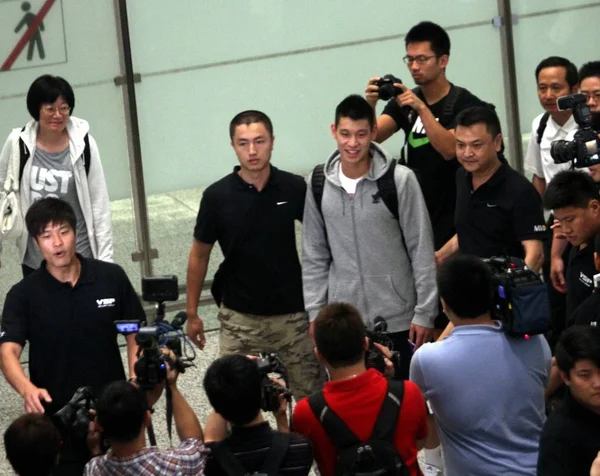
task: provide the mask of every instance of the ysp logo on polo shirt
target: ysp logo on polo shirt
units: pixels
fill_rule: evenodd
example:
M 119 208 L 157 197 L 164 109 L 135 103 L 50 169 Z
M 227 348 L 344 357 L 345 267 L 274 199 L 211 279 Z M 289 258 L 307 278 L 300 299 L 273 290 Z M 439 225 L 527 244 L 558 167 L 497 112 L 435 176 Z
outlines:
M 114 298 L 105 298 L 101 299 L 97 299 L 96 301 L 99 309 L 104 308 L 115 307 L 116 299 Z
M 546 226 L 544 225 L 534 225 L 534 232 L 542 232 L 546 231 Z

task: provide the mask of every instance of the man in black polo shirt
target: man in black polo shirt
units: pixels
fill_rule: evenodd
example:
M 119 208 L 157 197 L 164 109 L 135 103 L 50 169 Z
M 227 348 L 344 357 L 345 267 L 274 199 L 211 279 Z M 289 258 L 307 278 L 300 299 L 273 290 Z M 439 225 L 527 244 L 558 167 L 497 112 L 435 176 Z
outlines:
M 286 410 L 286 400 L 280 396 L 280 408 L 273 413 L 277 426 L 277 431 L 273 431 L 268 422 L 264 420 L 261 408 L 263 401 L 262 379 L 255 361 L 246 356 L 237 354 L 220 357 L 210 365 L 206 372 L 203 383 L 206 394 L 214 411 L 209 417 L 206 427 L 206 444 L 212 450 L 204 471 L 205 476 L 224 476 L 232 474 L 226 467 L 232 468 L 232 464 L 240 464 L 242 471 L 233 471 L 233 474 L 284 474 L 290 476 L 306 476 L 310 471 L 313 460 L 313 450 L 308 440 L 303 436 L 289 432 Z M 228 423 L 231 427 L 231 433 L 226 437 Z M 264 466 L 271 464 L 271 468 Z
M 27 212 L 26 219 L 27 230 L 41 251 L 44 261 L 39 269 L 12 287 L 7 295 L 3 311 L 0 338 L 1 369 L 8 382 L 23 397 L 26 412 L 53 414 L 67 403 L 80 386 L 90 386 L 97 395 L 103 386 L 112 381 L 125 379 L 114 321 L 125 319 L 146 319 L 140 302 L 124 271 L 118 265 L 81 257 L 75 253 L 76 237 L 76 217 L 70 205 L 58 198 L 43 198 L 34 203 Z M 80 474 L 87 459 L 87 452 L 76 449 L 76 441 L 71 448 L 68 441 L 63 447 L 61 462 L 57 474 Z M 132 376 L 137 347 L 133 335 L 128 335 L 127 340 L 130 376 Z M 29 345 L 29 379 L 26 375 L 20 362 L 21 353 L 27 341 Z
M 501 150 L 502 138 L 498 117 L 490 107 L 478 106 L 465 110 L 459 114 L 455 133 L 457 157 L 463 167 L 456 173 L 457 196 L 455 222 L 457 233 L 435 255 L 439 264 L 457 252 L 472 254 L 483 258 L 508 255 L 523 258 L 530 270 L 539 271 L 543 260 L 543 243 L 546 228 L 539 195 L 531 183 L 507 164 L 499 159 L 497 153 Z
M 592 293 L 572 312 L 567 323 L 567 327 L 574 325 L 583 325 L 600 326 L 600 280 L 595 279 L 595 275 L 591 277 L 594 280 Z M 594 250 L 593 257 L 596 273 L 600 273 L 600 234 L 597 234 L 594 240 Z
M 205 344 L 203 324 L 197 310 L 212 248 L 217 240 L 225 257 L 216 275 L 212 290 L 215 298 L 222 294 L 219 313 L 220 329 L 220 355 L 236 352 L 255 355 L 265 351 L 276 351 L 288 369 L 291 391 L 297 399 L 310 394 L 319 369 L 308 335 L 308 317 L 304 310 L 300 264 L 296 248 L 295 221 L 302 220 L 306 189 L 304 178 L 277 169 L 270 164 L 274 141 L 272 122 L 263 112 L 249 110 L 240 113 L 233 118 L 230 124 L 231 143 L 239 162 L 232 173 L 208 187 L 202 197 L 189 258 L 187 277 L 187 333 L 201 349 Z
M 574 326 L 564 331 L 556 347 L 555 356 L 562 379 L 568 388 L 566 399 L 549 417 L 541 435 L 537 475 L 542 476 L 587 476 L 600 448 L 600 327 Z

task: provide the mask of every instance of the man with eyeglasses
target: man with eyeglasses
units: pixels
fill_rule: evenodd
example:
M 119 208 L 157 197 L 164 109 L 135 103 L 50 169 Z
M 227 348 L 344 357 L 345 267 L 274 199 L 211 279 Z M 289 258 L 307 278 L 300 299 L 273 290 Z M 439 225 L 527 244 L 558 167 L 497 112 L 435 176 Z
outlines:
M 436 23 L 422 22 L 412 28 L 405 37 L 406 53 L 404 60 L 417 87 L 413 91 L 403 84 L 394 84 L 403 92 L 390 100 L 377 120 L 377 132 L 376 142 L 382 143 L 396 132 L 402 129 L 406 135 L 406 163 L 415 173 L 422 189 L 432 224 L 436 251 L 455 234 L 454 223 L 454 210 L 456 198 L 455 173 L 459 166 L 456 158 L 454 132 L 456 114 L 465 109 L 481 103 L 479 99 L 465 89 L 454 86 L 446 77 L 446 68 L 449 62 L 450 40 L 446 31 Z M 380 78 L 371 78 L 366 89 L 366 98 L 374 109 L 379 99 L 378 87 L 375 83 Z M 447 320 L 440 327 L 444 327 Z

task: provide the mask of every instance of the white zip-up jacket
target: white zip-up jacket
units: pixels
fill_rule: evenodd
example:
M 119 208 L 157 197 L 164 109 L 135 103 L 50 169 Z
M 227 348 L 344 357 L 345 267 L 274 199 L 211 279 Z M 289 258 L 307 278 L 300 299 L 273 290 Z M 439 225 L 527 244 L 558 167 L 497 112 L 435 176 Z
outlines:
M 81 118 L 71 117 L 68 122 L 67 127 L 69 138 L 69 146 L 74 175 L 77 194 L 86 224 L 90 245 L 94 258 L 104 261 L 113 262 L 113 240 L 108 192 L 97 144 L 89 133 L 89 123 Z M 37 121 L 33 120 L 28 123 L 23 131 L 19 128 L 12 130 L 0 153 L 0 187 L 4 184 L 12 151 L 13 144 L 19 144 L 14 140 L 15 136 L 20 136 L 30 153 L 30 159 L 34 155 L 36 147 L 36 140 L 39 126 Z M 29 183 L 32 160 L 28 160 L 25 165 L 20 182 L 20 207 L 23 218 L 32 203 L 31 190 Z M 24 259 L 27 247 L 28 233 L 24 226 L 24 231 L 16 240 L 20 262 Z M 89 174 L 86 175 L 83 153 L 85 147 L 84 136 L 88 134 L 90 149 L 90 161 Z M 3 245 L 0 241 L 0 252 Z

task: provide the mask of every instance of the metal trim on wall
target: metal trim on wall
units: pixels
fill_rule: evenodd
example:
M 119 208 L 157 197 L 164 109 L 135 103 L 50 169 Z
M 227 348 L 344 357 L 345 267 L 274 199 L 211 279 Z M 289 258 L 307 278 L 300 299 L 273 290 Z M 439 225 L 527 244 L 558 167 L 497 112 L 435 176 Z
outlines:
M 153 252 L 151 248 L 143 168 L 136 97 L 135 91 L 133 66 L 126 0 L 114 0 L 115 11 L 121 73 L 124 79 L 124 86 L 123 91 L 129 159 L 135 229 L 135 237 L 137 250 L 132 253 L 132 260 L 140 262 L 141 276 L 151 276 Z
M 514 49 L 512 14 L 511 4 L 510 0 L 498 0 L 498 9 L 501 20 L 500 28 L 501 53 L 501 57 L 503 69 L 504 93 L 505 104 L 507 120 L 507 131 L 504 132 L 508 139 L 508 157 L 512 159 L 513 165 L 519 172 L 523 173 L 523 161 L 522 138 L 520 125 L 518 93 L 516 74 L 516 65 Z

